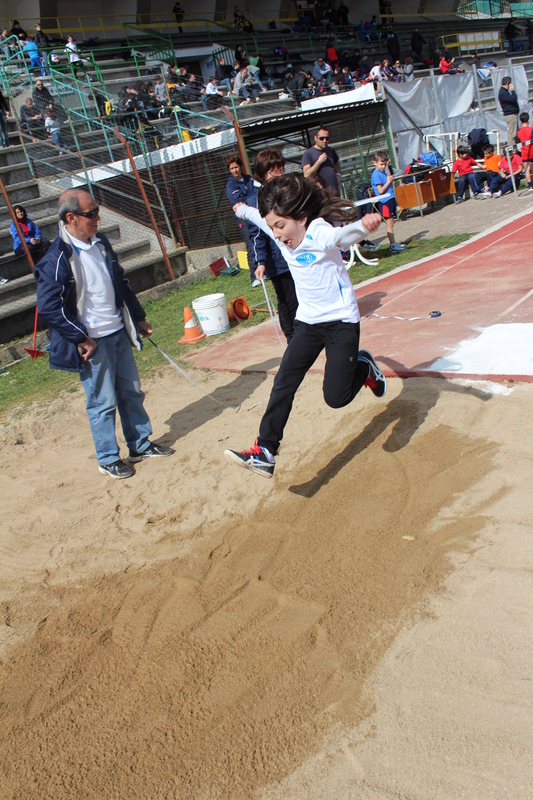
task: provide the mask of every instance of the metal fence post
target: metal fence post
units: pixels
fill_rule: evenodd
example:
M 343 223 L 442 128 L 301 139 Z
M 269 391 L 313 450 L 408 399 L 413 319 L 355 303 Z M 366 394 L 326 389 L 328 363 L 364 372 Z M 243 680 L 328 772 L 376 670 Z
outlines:
M 141 179 L 128 143 L 125 137 L 115 127 L 114 132 L 125 148 L 142 196 L 161 250 L 171 279 L 174 280 L 175 278 L 169 258 L 156 222 L 152 209 L 150 205 Z

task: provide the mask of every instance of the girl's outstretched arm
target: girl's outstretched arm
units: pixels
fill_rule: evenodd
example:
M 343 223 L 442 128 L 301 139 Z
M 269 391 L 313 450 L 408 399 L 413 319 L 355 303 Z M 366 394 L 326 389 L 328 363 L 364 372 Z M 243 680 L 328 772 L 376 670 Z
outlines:
M 378 228 L 382 221 L 380 213 L 375 213 L 365 215 L 360 221 L 354 222 L 339 228 L 335 228 L 332 232 L 333 244 L 342 250 L 346 250 L 352 245 L 361 241 Z
M 251 222 L 262 230 L 271 238 L 275 240 L 275 238 L 271 229 L 266 222 L 257 209 L 242 203 L 236 203 L 233 207 L 234 212 L 237 217 Z

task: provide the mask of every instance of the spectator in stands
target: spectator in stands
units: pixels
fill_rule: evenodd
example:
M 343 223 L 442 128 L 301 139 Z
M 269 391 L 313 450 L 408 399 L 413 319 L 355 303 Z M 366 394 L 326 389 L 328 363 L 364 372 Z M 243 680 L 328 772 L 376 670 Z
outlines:
M 0 89 L 0 127 L 2 132 L 3 142 L 4 142 L 3 147 L 10 147 L 7 123 L 7 119 L 11 114 L 9 102 L 7 98 L 3 94 Z
M 259 71 L 258 74 L 262 82 L 267 81 L 268 83 L 268 88 L 272 90 L 275 88 L 274 81 L 271 68 L 265 68 L 263 58 L 261 54 L 259 54 L 255 57 L 250 57 L 250 64 L 253 66 L 257 66 Z
M 498 98 L 507 128 L 507 144 L 511 146 L 515 145 L 517 136 L 519 108 L 518 99 L 511 77 L 505 76 L 502 80 L 501 87 L 498 94 Z
M 330 43 L 326 50 L 326 56 L 332 70 L 334 71 L 339 64 L 339 60 L 337 52 L 335 47 L 333 43 Z
M 461 72 L 465 71 L 455 65 L 455 59 L 453 56 L 449 61 L 446 57 L 444 53 L 442 53 L 439 63 L 439 67 L 441 74 L 445 74 L 454 75 Z
M 32 99 L 27 97 L 25 103 L 20 109 L 20 113 L 21 127 L 29 132 L 32 137 L 36 136 L 41 139 L 44 126 L 44 119 L 41 113 L 34 105 Z
M 301 100 L 307 98 L 308 94 L 306 89 L 308 82 L 308 74 L 303 70 L 299 70 L 287 84 L 287 90 L 293 97 L 299 107 L 301 104 Z
M 236 203 L 245 202 L 253 187 L 253 180 L 251 176 L 244 172 L 244 166 L 241 158 L 237 155 L 233 155 L 227 159 L 226 164 L 230 172 L 226 186 L 226 194 L 232 208 Z M 256 263 L 254 257 L 254 252 L 250 241 L 248 223 L 244 220 L 238 219 L 238 224 L 246 246 L 252 286 L 255 287 L 260 285 L 260 281 L 255 278 L 255 273 Z
M 46 49 L 50 44 L 50 37 L 42 31 L 41 23 L 35 22 L 35 28 L 34 41 L 38 48 L 41 61 L 44 70 L 44 74 L 48 74 L 48 70 L 46 69 L 48 61 Z
M 381 79 L 384 81 L 393 81 L 395 76 L 392 69 L 390 60 L 386 58 L 382 61 L 381 72 Z
M 23 52 L 30 58 L 30 69 L 38 68 L 41 70 L 41 74 L 44 74 L 44 70 L 42 68 L 42 63 L 39 54 L 38 48 L 36 43 L 30 38 L 29 38 L 23 48 Z
M 78 53 L 78 48 L 73 36 L 69 35 L 67 38 L 67 43 L 65 47 L 65 50 L 69 59 L 75 78 L 77 78 L 77 70 L 81 67 L 83 62 Z
M 405 82 L 410 82 L 414 81 L 415 77 L 414 70 L 414 64 L 413 59 L 409 56 L 407 56 L 404 61 L 403 76 Z
M 318 81 L 323 81 L 325 84 L 330 85 L 332 80 L 332 71 L 330 66 L 325 61 L 322 57 L 319 57 L 315 63 L 313 70 L 313 78 Z
M 520 114 L 520 129 L 517 134 L 517 138 L 521 146 L 521 150 L 520 155 L 525 168 L 525 178 L 528 183 L 528 192 L 533 192 L 532 170 L 533 160 L 533 129 L 529 123 L 529 115 L 526 111 Z
M 205 98 L 205 88 L 201 82 L 196 80 L 196 76 L 194 74 L 190 74 L 183 95 L 184 99 L 189 102 L 201 101 L 204 109 L 206 111 Z
M 22 28 L 18 20 L 14 20 L 11 30 L 11 34 L 19 39 L 26 40 L 27 36 L 26 32 Z
M 67 146 L 63 139 L 57 115 L 53 107 L 46 107 L 45 127 L 51 136 L 52 139 L 55 146 L 59 148 L 59 156 L 63 155 L 64 150 L 69 151 L 70 148 Z
M 266 87 L 264 87 L 261 81 L 260 76 L 260 71 L 258 66 L 249 63 L 247 67 L 248 75 L 252 77 L 255 82 L 259 87 L 261 92 L 267 91 Z
M 237 45 L 236 49 L 235 50 L 235 60 L 239 62 L 240 65 L 244 65 L 246 61 L 246 52 L 242 45 Z
M 344 87 L 342 90 L 345 91 L 349 91 L 355 88 L 353 79 L 351 75 L 350 70 L 348 66 L 344 66 L 342 69 L 342 81 L 344 81 L 340 85 Z
M 515 25 L 512 17 L 504 29 L 504 34 L 508 40 L 509 45 L 509 49 L 512 53 L 518 49 L 517 37 L 517 33 L 522 31 Z M 523 49 L 521 44 L 519 49 Z
M 327 189 L 328 187 L 333 194 L 338 194 L 341 181 L 341 165 L 337 154 L 334 149 L 329 146 L 330 135 L 327 128 L 320 127 L 314 136 L 315 145 L 305 151 L 301 160 L 301 165 L 303 172 L 305 178 L 312 178 L 316 173 L 325 180 Z
M 469 184 L 474 196 L 476 199 L 480 191 L 473 171 L 473 167 L 477 166 L 477 161 L 471 156 L 467 147 L 460 145 L 457 149 L 457 158 L 452 167 L 452 174 L 458 173 L 459 179 L 457 185 L 457 192 L 456 203 L 460 203 L 464 201 L 464 194 L 467 183 Z
M 224 57 L 220 57 L 218 65 L 215 72 L 215 77 L 217 82 L 217 86 L 225 85 L 228 96 L 231 94 L 231 75 L 232 71 L 230 66 L 226 65 Z
M 417 60 L 418 62 L 422 63 L 426 62 L 421 52 L 427 43 L 425 39 L 421 33 L 420 33 L 418 28 L 415 28 L 414 32 L 411 39 L 411 49 L 413 54 L 413 58 Z
M 499 170 L 499 174 L 491 183 L 489 189 L 493 197 L 497 198 L 509 192 L 513 189 L 513 180 L 511 177 L 511 170 L 514 178 L 514 183 L 517 188 L 523 175 L 523 163 L 521 157 L 515 152 L 511 152 L 510 167 L 508 156 L 504 156 L 500 161 Z
M 180 25 L 183 20 L 184 12 L 179 2 L 176 2 L 172 10 L 172 14 L 174 15 L 175 21 L 178 27 L 178 32 L 183 34 L 183 27 Z
M 155 97 L 159 103 L 165 105 L 168 101 L 165 81 L 164 81 L 162 76 L 157 76 L 154 88 L 154 93 Z
M 7 41 L 11 34 L 9 33 L 7 28 L 4 27 L 0 33 L 0 47 L 2 51 L 4 58 L 7 59 L 12 55 L 12 50 L 11 46 Z
M 381 82 L 382 78 L 381 71 L 381 62 L 378 60 L 376 60 L 369 74 L 368 80 L 373 82 L 375 90 L 379 93 L 381 90 Z
M 530 54 L 533 54 L 533 21 L 530 19 L 526 21 L 525 32 L 528 38 L 528 45 Z
M 253 86 L 254 80 L 252 76 L 248 75 L 247 67 L 242 67 L 238 72 L 235 78 L 233 94 L 239 96 L 243 96 L 244 99 L 241 105 L 248 104 L 254 101 L 258 102 L 258 92 Z M 252 95 L 253 99 L 249 96 Z
M 13 209 L 23 237 L 32 258 L 36 262 L 44 255 L 50 244 L 45 238 L 44 240 L 41 232 L 36 224 L 32 220 L 28 218 L 27 213 L 24 207 L 20 205 L 16 205 Z M 10 232 L 13 239 L 13 249 L 16 256 L 21 257 L 25 257 L 25 250 L 16 228 L 15 224 L 12 220 L 10 227 Z
M 395 82 L 405 82 L 404 72 L 404 68 L 402 67 L 400 59 L 397 59 L 392 66 L 392 70 Z
M 349 10 L 348 6 L 344 2 L 344 0 L 341 0 L 341 3 L 338 9 L 338 13 L 340 22 L 345 27 L 349 25 Z
M 212 76 L 206 85 L 205 90 L 205 101 L 207 109 L 214 109 L 223 104 L 223 92 L 218 89 L 216 77 Z
M 400 51 L 401 49 L 400 42 L 395 32 L 391 31 L 388 36 L 386 44 L 390 57 L 393 62 L 397 60 L 400 56 Z

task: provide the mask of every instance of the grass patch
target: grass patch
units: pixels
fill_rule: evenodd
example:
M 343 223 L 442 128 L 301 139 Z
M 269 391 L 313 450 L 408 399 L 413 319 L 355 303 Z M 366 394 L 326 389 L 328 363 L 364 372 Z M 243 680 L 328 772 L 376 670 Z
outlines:
M 183 288 L 159 300 L 145 304 L 146 314 L 154 329 L 153 340 L 175 360 L 186 354 L 190 349 L 205 346 L 210 338 L 191 346 L 179 344 L 179 340 L 183 333 L 183 308 L 199 296 L 216 292 L 223 292 L 228 300 L 244 295 L 251 306 L 260 303 L 264 298 L 262 287 L 252 289 L 248 271 L 243 271 L 235 277 L 210 278 Z M 31 403 L 45 405 L 62 393 L 82 391 L 78 374 L 54 370 L 50 370 L 47 356 L 35 360 L 27 359 L 0 374 L 0 415 L 16 408 L 21 413 Z M 393 255 L 385 244 L 376 253 L 367 253 L 368 258 L 379 257 L 378 266 L 354 265 L 349 272 L 352 282 L 356 284 L 465 241 L 472 234 L 455 234 L 431 239 L 413 240 L 402 254 Z M 146 379 L 169 365 L 148 341 L 143 351 L 136 354 L 141 378 Z M 262 314 L 256 314 L 249 320 L 240 324 L 240 328 L 258 324 L 267 317 Z M 274 298 L 273 288 L 268 284 L 270 296 Z

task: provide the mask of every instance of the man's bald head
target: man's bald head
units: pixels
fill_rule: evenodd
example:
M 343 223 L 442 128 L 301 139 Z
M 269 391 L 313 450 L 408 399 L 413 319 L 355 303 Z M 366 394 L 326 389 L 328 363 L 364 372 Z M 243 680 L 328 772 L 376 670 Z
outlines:
M 82 209 L 83 201 L 85 198 L 85 205 L 87 201 L 87 198 L 92 201 L 92 198 L 90 194 L 84 190 L 80 189 L 70 189 L 61 194 L 58 201 L 58 213 L 59 219 L 66 223 L 67 219 L 66 216 L 68 212 L 79 213 Z

